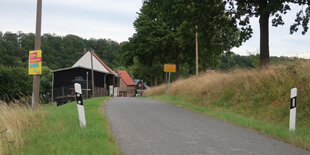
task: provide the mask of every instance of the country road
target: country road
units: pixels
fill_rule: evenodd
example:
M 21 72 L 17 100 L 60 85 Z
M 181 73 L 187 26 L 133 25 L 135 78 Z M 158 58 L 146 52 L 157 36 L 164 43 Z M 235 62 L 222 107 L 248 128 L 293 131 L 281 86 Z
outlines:
M 109 120 L 113 133 L 116 137 L 117 142 L 125 155 L 174 155 L 201 155 L 208 154 L 212 155 L 233 154 L 260 154 L 285 155 L 283 154 L 293 155 L 310 154 L 310 152 L 303 150 L 282 142 L 260 135 L 256 133 L 213 118 L 209 117 L 186 110 L 180 108 L 172 105 L 145 98 L 112 98 L 105 106 L 105 111 Z

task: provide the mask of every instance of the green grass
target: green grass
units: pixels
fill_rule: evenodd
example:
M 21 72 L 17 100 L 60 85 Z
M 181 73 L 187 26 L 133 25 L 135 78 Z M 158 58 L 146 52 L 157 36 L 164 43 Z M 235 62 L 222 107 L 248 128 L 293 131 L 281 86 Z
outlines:
M 210 104 L 208 105 L 204 104 L 200 104 L 200 102 L 203 102 L 203 99 L 197 98 L 186 98 L 182 96 L 170 96 L 163 95 L 159 96 L 152 96 L 153 99 L 159 100 L 165 102 L 196 112 L 216 118 L 220 120 L 226 121 L 241 127 L 250 129 L 258 133 L 271 137 L 304 149 L 310 150 L 310 133 L 309 126 L 307 126 L 302 123 L 298 123 L 298 119 L 296 126 L 296 131 L 292 132 L 288 130 L 288 123 L 275 123 L 263 120 L 258 119 L 254 117 L 249 116 L 245 116 L 236 112 L 232 111 L 229 107 L 221 106 L 214 104 Z
M 88 100 L 84 100 L 84 104 L 87 126 L 85 129 L 80 128 L 78 117 L 77 106 L 75 102 L 68 103 L 59 107 L 52 105 L 43 106 L 41 110 L 45 110 L 45 119 L 36 127 L 28 130 L 24 135 L 25 143 L 23 149 L 12 152 L 14 154 L 31 154 L 35 155 L 44 154 L 100 154 L 104 155 L 107 154 L 121 154 L 118 146 L 116 143 L 110 130 L 108 121 L 104 113 L 103 107 L 104 103 L 108 98 L 104 97 L 99 98 L 93 98 Z

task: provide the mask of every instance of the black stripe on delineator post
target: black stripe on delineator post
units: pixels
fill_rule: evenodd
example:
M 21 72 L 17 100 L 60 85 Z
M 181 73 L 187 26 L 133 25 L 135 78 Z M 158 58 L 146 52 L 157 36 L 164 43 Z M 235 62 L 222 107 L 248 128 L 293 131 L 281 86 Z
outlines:
M 76 93 L 76 96 L 77 104 L 82 105 L 83 105 L 82 95 L 78 93 Z
M 291 97 L 291 102 L 290 109 L 296 108 L 297 100 L 297 96 L 296 96 L 292 98 Z

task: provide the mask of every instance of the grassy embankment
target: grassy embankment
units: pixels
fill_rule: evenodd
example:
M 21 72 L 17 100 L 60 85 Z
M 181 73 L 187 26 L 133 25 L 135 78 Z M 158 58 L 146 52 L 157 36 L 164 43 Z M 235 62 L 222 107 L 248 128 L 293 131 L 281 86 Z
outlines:
M 28 129 L 37 126 L 43 119 L 44 114 L 40 111 L 32 112 L 30 107 L 25 104 L 26 100 L 21 100 L 19 101 L 15 100 L 15 104 L 10 104 L 10 106 L 9 106 L 5 103 L 1 101 L 0 102 L 0 154 L 11 154 L 10 152 L 13 150 L 22 148 L 24 146 L 24 142 L 23 133 Z
M 22 132 L 23 145 L 16 150 L 9 149 L 9 153 L 18 154 L 121 154 L 119 148 L 114 139 L 109 127 L 108 121 L 103 110 L 103 102 L 109 98 L 92 98 L 94 99 L 84 100 L 85 114 L 86 116 L 87 126 L 84 130 L 80 128 L 79 123 L 76 103 L 72 102 L 57 108 L 54 104 L 41 106 L 39 111 L 43 113 L 43 118 L 35 127 L 33 126 Z
M 165 95 L 167 92 L 167 85 L 163 85 L 147 90 L 144 95 L 151 96 L 156 99 L 170 103 L 226 121 L 231 122 L 236 125 L 254 130 L 258 133 L 272 137 L 297 146 L 303 148 L 310 150 L 310 68 L 310 62 L 303 62 L 298 61 L 286 65 L 270 66 L 269 68 L 261 70 L 256 69 L 250 70 L 236 70 L 226 73 L 217 73 L 184 79 L 172 83 L 170 93 L 173 94 L 169 97 Z M 290 95 L 290 90 L 294 87 L 298 87 L 297 112 L 296 131 L 291 133 L 288 129 L 289 119 Z

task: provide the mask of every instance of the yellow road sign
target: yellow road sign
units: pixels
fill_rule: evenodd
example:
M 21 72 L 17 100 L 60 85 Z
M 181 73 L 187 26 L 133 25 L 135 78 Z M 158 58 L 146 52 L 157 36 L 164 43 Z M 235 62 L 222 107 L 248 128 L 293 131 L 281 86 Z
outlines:
M 165 64 L 164 67 L 164 72 L 176 72 L 176 65 L 174 64 Z
M 34 51 L 30 51 L 29 54 L 29 75 L 41 75 L 42 65 L 42 51 L 40 50 L 36 50 Z

